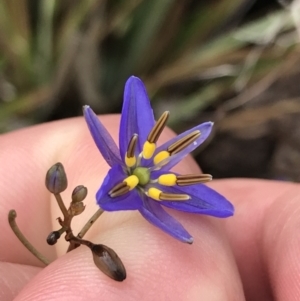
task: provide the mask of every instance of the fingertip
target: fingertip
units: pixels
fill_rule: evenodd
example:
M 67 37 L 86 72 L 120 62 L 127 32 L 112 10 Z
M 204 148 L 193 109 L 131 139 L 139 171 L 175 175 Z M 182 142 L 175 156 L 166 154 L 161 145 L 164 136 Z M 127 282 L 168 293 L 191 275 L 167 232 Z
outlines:
M 116 300 L 185 300 L 222 300 L 239 301 L 244 300 L 241 283 L 229 245 L 217 222 L 209 218 L 203 218 L 177 213 L 177 217 L 190 229 L 195 232 L 195 240 L 193 245 L 184 244 L 174 239 L 148 223 L 136 212 L 122 214 L 118 212 L 105 214 L 94 230 L 86 237 L 94 242 L 104 244 L 114 249 L 125 265 L 127 273 L 127 279 L 120 283 L 112 280 L 102 273 L 95 267 L 89 250 L 83 246 L 61 257 L 39 274 L 30 285 L 24 289 L 17 300 L 98 300 L 100 295 L 105 301 Z
M 300 289 L 299 285 L 300 279 L 300 259 L 299 255 L 300 243 L 300 234 L 299 230 L 300 226 L 300 206 L 299 185 L 293 185 L 274 201 L 266 213 L 263 229 L 264 238 L 263 239 L 263 257 L 269 274 L 269 278 L 272 284 L 274 291 L 275 298 L 279 300 L 298 300 L 300 295 Z
M 38 274 L 41 268 L 24 265 L 22 265 L 6 262 L 0 262 L 0 299 L 3 301 L 9 300 L 13 300 L 21 290 L 34 276 Z

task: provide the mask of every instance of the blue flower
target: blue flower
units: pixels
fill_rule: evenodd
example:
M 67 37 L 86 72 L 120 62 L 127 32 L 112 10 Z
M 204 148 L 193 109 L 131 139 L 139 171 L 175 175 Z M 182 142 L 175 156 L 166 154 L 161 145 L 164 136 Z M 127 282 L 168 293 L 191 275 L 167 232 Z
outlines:
M 127 81 L 125 86 L 123 107 L 120 124 L 119 139 L 119 149 L 106 129 L 89 106 L 84 106 L 84 116 L 92 136 L 102 155 L 111 168 L 96 195 L 97 203 L 105 211 L 132 210 L 139 210 L 143 217 L 151 223 L 180 241 L 192 243 L 194 238 L 184 229 L 182 225 L 164 210 L 163 206 L 190 213 L 204 214 L 219 217 L 227 217 L 233 215 L 234 209 L 231 203 L 218 193 L 201 183 L 211 181 L 211 176 L 206 174 L 192 175 L 179 175 L 169 170 L 204 141 L 210 135 L 213 123 L 207 122 L 199 125 L 181 134 L 158 147 L 156 143 L 167 121 L 169 113 L 165 111 L 156 123 L 144 85 L 139 78 L 132 76 Z

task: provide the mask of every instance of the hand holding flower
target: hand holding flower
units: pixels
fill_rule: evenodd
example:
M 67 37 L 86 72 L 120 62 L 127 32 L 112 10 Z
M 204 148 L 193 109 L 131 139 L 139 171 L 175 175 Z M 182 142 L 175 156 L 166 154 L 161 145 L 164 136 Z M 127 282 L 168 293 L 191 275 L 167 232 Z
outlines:
M 67 245 L 58 243 L 54 248 L 47 245 L 44 237 L 57 225 L 55 219 L 61 214 L 44 185 L 45 171 L 54 163 L 62 161 L 68 174 L 69 188 L 64 193 L 71 195 L 72 188 L 82 183 L 89 188 L 86 212 L 78 216 L 78 230 L 98 207 L 92 198 L 110 168 L 95 147 L 82 118 L 76 118 L 38 126 L 0 136 L 0 162 L 1 166 L 0 181 L 0 224 L 2 231 L 0 239 L 0 285 L 1 301 L 16 300 L 73 300 L 144 300 L 220 300 L 239 300 L 271 301 L 276 297 L 278 301 L 296 300 L 299 295 L 300 268 L 299 251 L 300 247 L 299 230 L 299 188 L 297 184 L 258 180 L 232 180 L 212 181 L 208 185 L 224 195 L 236 206 L 235 216 L 225 220 L 166 209 L 194 236 L 194 242 L 191 246 L 180 242 L 149 223 L 136 211 L 114 212 L 105 212 L 87 235 L 88 239 L 111 246 L 123 260 L 128 272 L 127 280 L 119 284 L 103 275 L 94 265 L 89 251 L 81 247 L 63 256 Z M 32 243 L 50 259 L 59 258 L 46 268 L 41 268 L 41 264 L 23 247 L 13 234 L 7 223 L 7 212 L 13 207 L 19 212 L 18 223 Z M 198 174 L 199 170 L 189 156 L 175 167 L 174 173 L 182 174 Z M 118 134 L 119 116 L 101 116 L 101 120 L 115 141 Z M 162 144 L 173 136 L 166 128 L 162 134 Z

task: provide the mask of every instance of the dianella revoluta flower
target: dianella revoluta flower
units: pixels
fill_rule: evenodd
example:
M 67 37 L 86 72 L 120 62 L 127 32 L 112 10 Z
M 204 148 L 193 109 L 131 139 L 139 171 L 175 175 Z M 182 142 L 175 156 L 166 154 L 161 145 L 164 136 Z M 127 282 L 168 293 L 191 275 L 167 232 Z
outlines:
M 180 241 L 192 243 L 194 238 L 184 229 L 182 225 L 164 210 L 163 206 L 190 213 L 203 214 L 219 217 L 227 217 L 233 215 L 234 209 L 231 203 L 218 193 L 203 184 L 211 180 L 211 175 L 205 174 L 196 174 L 180 175 L 170 170 L 188 154 L 201 144 L 209 135 L 213 126 L 212 122 L 203 123 L 183 133 L 163 144 L 158 146 L 157 141 L 165 126 L 170 112 L 166 112 L 156 121 L 143 83 L 139 78 L 132 76 L 126 81 L 123 106 L 120 124 L 119 139 L 119 149 L 108 132 L 89 106 L 84 106 L 84 116 L 95 143 L 106 161 L 111 167 L 96 195 L 97 203 L 105 211 L 132 210 L 137 210 L 151 223 Z

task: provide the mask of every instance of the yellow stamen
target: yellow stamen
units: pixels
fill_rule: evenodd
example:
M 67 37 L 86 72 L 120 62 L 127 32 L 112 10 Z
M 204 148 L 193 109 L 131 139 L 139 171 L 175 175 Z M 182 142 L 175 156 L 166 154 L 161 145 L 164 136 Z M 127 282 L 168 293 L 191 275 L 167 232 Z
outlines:
M 170 156 L 170 153 L 167 151 L 162 151 L 158 153 L 154 158 L 154 160 L 153 160 L 155 165 L 156 165 L 162 161 Z
M 138 135 L 136 134 L 134 134 L 131 139 L 129 143 L 125 157 L 125 163 L 127 166 L 128 167 L 132 167 L 136 164 L 135 151 L 137 143 Z
M 133 189 L 138 185 L 139 181 L 138 177 L 134 175 L 132 175 L 130 176 L 123 180 L 125 181 L 122 182 L 125 182 L 129 188 L 129 190 L 132 190 Z
M 190 199 L 190 196 L 185 194 L 179 194 L 165 193 L 158 189 L 153 187 L 152 187 L 147 191 L 147 195 L 151 198 L 157 201 L 186 201 Z
M 135 166 L 136 162 L 136 158 L 135 156 L 131 157 L 128 157 L 126 153 L 125 159 L 125 163 L 127 167 L 131 167 Z
M 172 174 L 163 174 L 165 175 L 161 175 L 158 179 L 158 183 L 162 185 L 169 186 L 177 185 L 176 184 L 177 179 L 176 175 Z
M 152 157 L 155 151 L 156 147 L 155 143 L 152 143 L 148 141 L 146 141 L 143 146 L 143 151 L 142 153 L 144 158 L 147 159 L 153 158 Z
M 147 194 L 149 197 L 157 201 L 160 201 L 160 196 L 162 192 L 159 189 L 152 187 L 148 190 Z

